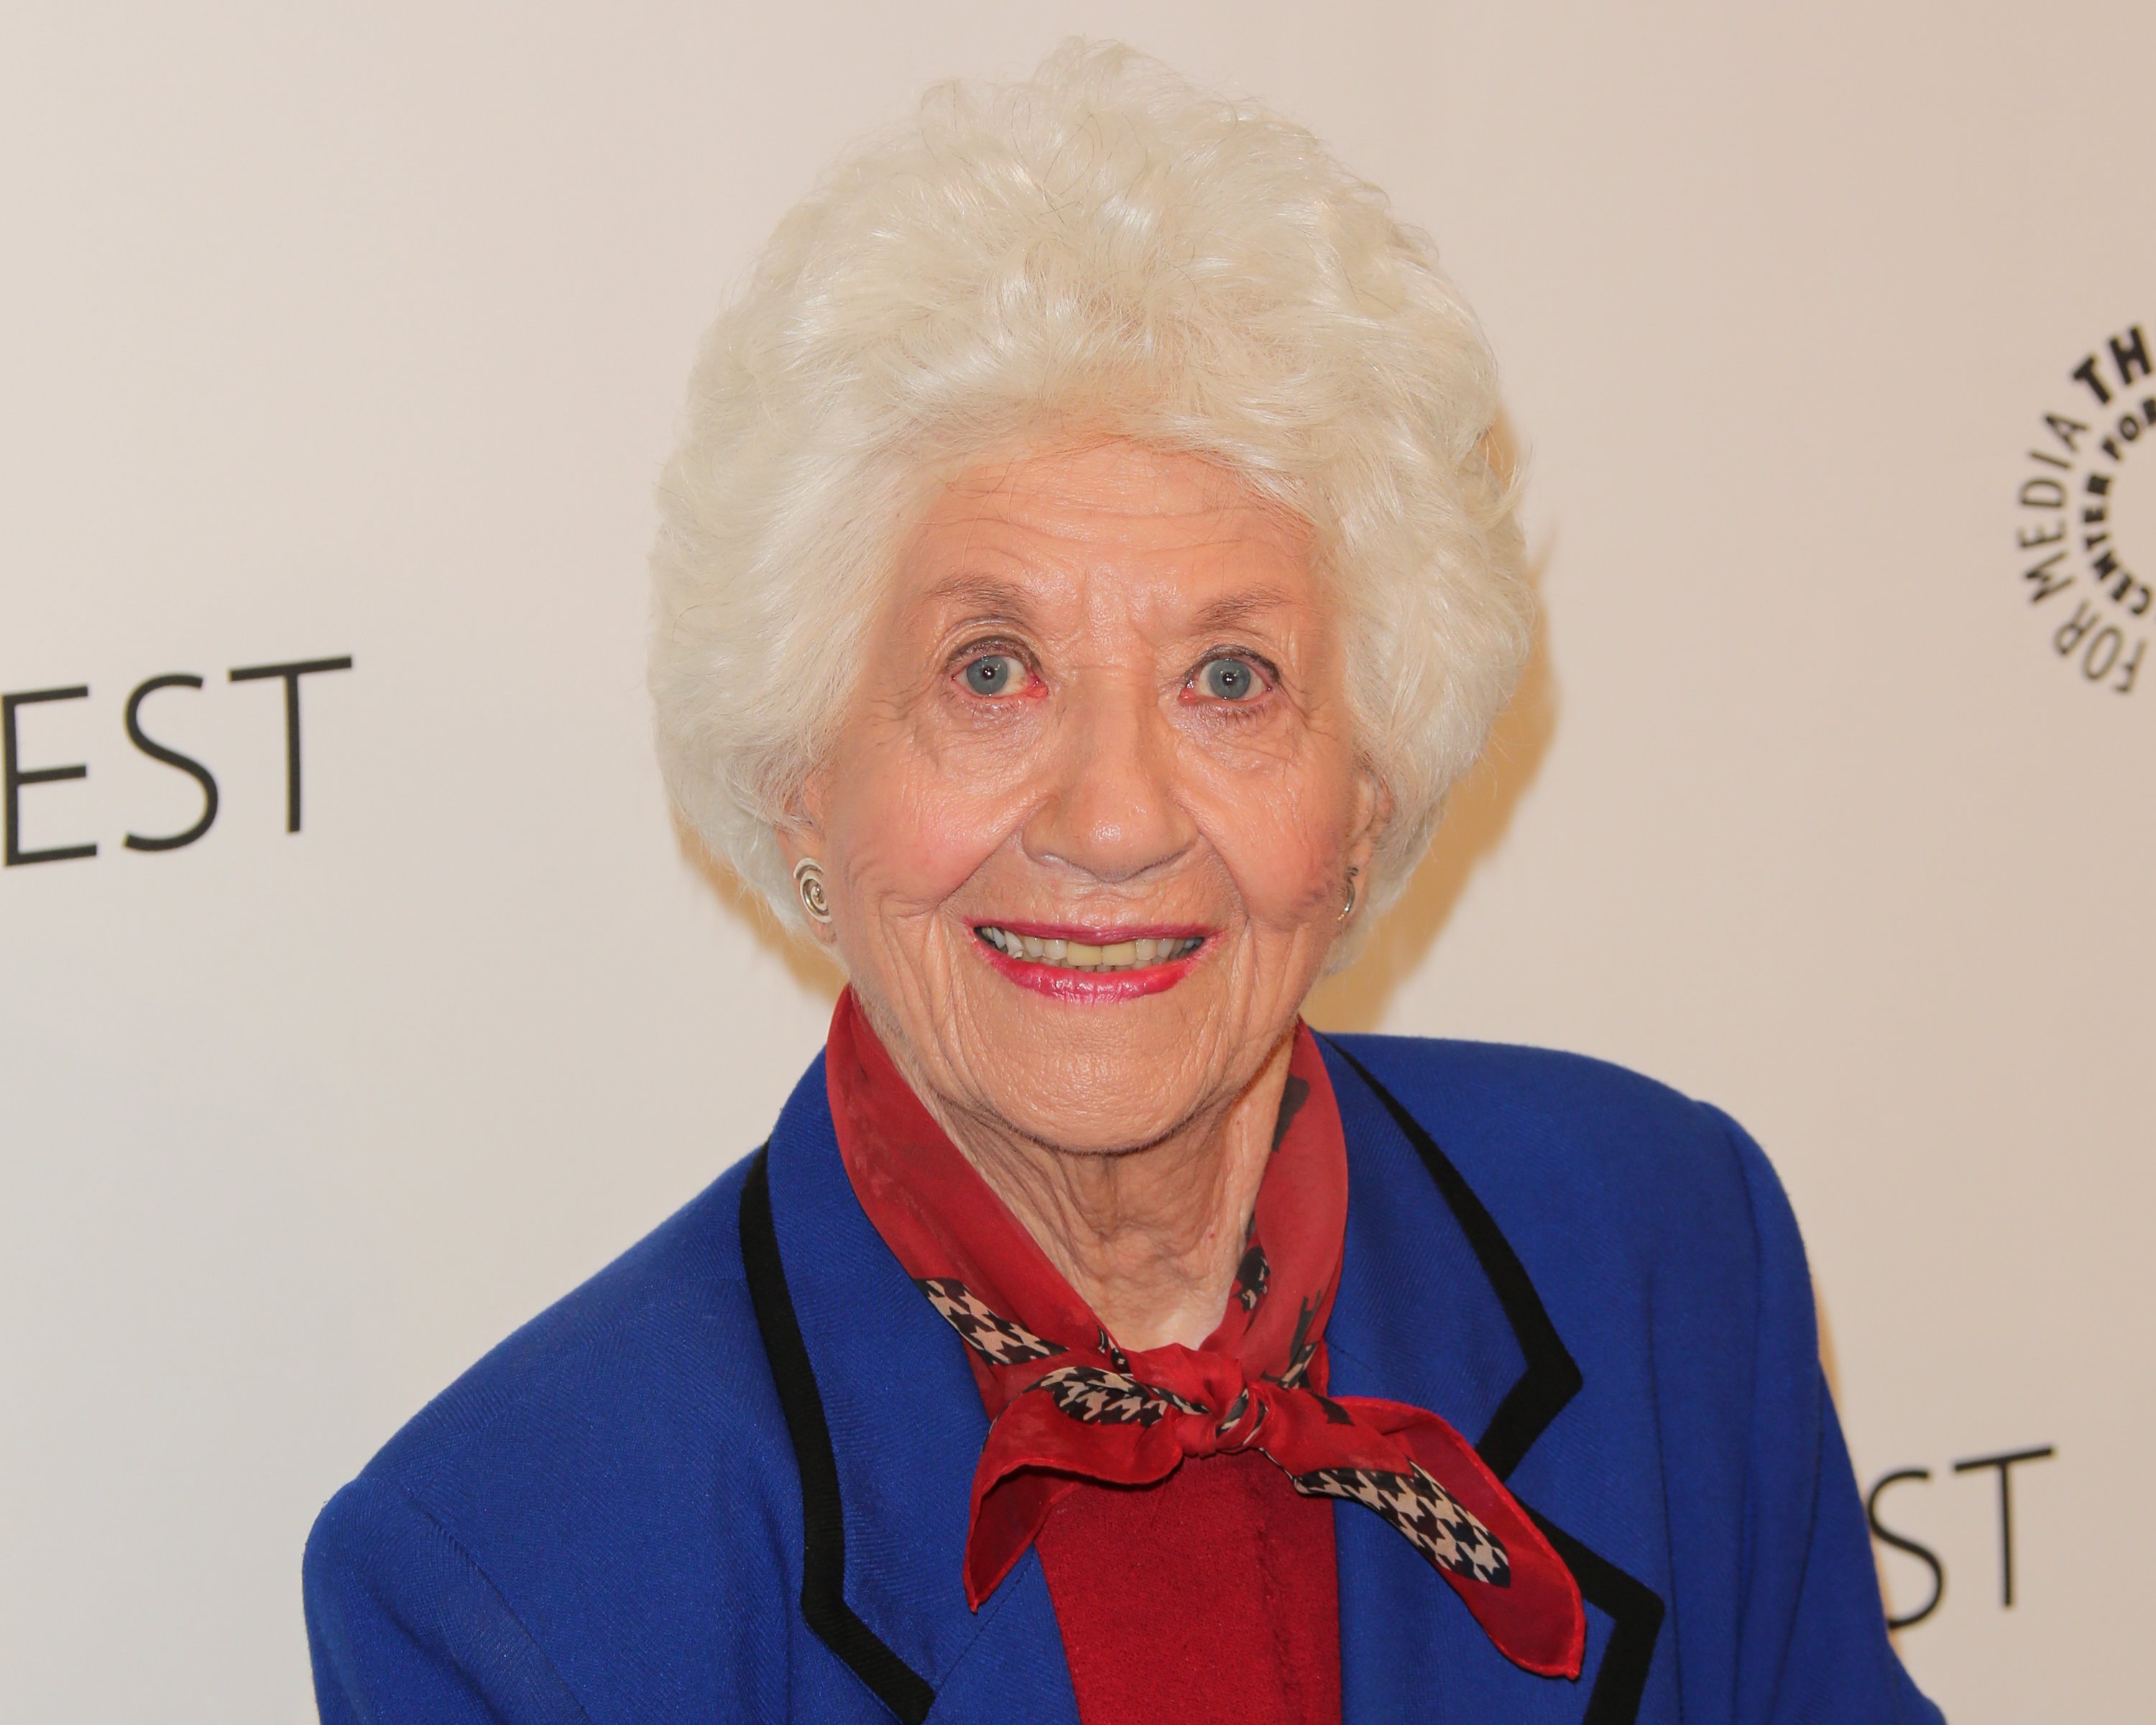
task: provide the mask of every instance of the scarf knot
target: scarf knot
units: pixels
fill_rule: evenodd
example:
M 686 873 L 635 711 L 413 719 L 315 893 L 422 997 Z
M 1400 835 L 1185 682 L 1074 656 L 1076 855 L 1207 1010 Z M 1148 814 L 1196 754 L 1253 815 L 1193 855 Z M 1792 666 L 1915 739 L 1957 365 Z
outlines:
M 1016 1398 L 1042 1393 L 1061 1414 L 1086 1425 L 1159 1425 L 1176 1445 L 1176 1457 L 1196 1459 L 1248 1448 L 1258 1439 L 1278 1398 L 1287 1392 L 1266 1381 L 1250 1382 L 1229 1357 L 1173 1345 L 1147 1353 L 1137 1364 L 1105 1335 L 1095 1353 L 1055 1365 L 1016 1391 Z

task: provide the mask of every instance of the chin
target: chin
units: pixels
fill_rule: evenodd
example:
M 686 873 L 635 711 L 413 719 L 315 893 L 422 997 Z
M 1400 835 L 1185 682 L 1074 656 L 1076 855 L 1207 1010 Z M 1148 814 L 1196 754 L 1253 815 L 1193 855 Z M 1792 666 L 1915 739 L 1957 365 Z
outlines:
M 1169 1137 L 1204 1106 L 1218 1081 L 1233 1081 L 1216 1070 L 1223 1050 L 1202 1028 L 1214 1017 L 1204 1003 L 1178 988 L 1109 1002 L 1030 993 L 973 1021 L 1004 1029 L 998 1045 L 973 1050 L 967 1064 L 982 1078 L 978 1095 L 1007 1125 L 1030 1138 L 1076 1154 L 1114 1154 L 1143 1148 Z

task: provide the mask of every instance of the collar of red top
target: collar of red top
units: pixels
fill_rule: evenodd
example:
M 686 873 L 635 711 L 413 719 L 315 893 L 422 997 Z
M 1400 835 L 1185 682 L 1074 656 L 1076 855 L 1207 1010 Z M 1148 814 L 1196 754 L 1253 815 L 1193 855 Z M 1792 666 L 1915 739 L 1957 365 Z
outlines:
M 963 1342 L 992 1424 L 973 1480 L 963 1573 L 968 1603 L 976 1609 L 1024 1554 L 1058 1500 L 1087 1482 L 1141 1488 L 1163 1481 L 1188 1458 L 1252 1447 L 1281 1467 L 1297 1491 L 1358 1502 L 1378 1513 L 1419 1549 L 1512 1661 L 1537 1674 L 1577 1676 L 1584 1649 L 1584 1616 L 1577 1583 L 1541 1532 L 1459 1432 L 1431 1411 L 1374 1398 L 1328 1398 L 1323 1332 L 1340 1277 L 1347 1211 L 1348 1167 L 1339 1115 L 1314 1037 L 1298 1024 L 1271 1153 L 1224 1317 L 1204 1343 L 1125 1353 L 935 1122 L 899 1073 L 849 990 L 840 997 L 827 1044 L 825 1075 L 846 1174 L 869 1219 L 916 1284 Z

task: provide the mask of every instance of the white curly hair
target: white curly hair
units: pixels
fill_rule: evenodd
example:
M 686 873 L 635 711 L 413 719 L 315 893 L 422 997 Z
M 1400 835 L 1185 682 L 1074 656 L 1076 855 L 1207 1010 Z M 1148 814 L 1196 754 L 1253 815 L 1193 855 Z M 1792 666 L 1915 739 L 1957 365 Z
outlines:
M 831 737 L 901 536 L 939 486 L 970 461 L 1062 438 L 1112 434 L 1207 459 L 1308 520 L 1345 621 L 1351 706 L 1363 754 L 1394 808 L 1364 884 L 1366 929 L 1396 896 L 1435 834 L 1446 792 L 1476 759 L 1527 656 L 1534 624 L 1512 481 L 1493 460 L 1495 364 L 1477 321 L 1435 262 L 1432 245 L 1306 131 L 1250 103 L 1212 95 L 1127 47 L 1071 41 L 1023 82 L 938 85 L 912 119 L 852 149 L 778 224 L 747 283 L 713 324 L 690 378 L 685 431 L 661 480 L 649 677 L 663 774 L 685 822 L 792 926 L 802 919 L 775 834 Z

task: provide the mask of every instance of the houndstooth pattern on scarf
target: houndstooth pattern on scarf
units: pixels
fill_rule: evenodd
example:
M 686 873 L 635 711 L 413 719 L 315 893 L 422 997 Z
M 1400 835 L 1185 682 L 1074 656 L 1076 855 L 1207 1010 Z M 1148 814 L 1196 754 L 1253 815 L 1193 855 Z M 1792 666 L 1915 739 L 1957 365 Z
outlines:
M 1290 1476 L 1296 1489 L 1306 1496 L 1324 1496 L 1354 1500 L 1377 1512 L 1412 1542 L 1435 1566 L 1466 1578 L 1502 1587 L 1511 1584 L 1510 1561 L 1503 1546 L 1488 1527 L 1456 1501 L 1420 1466 L 1406 1474 L 1353 1467 L 1327 1468 Z
M 925 1278 L 916 1282 L 937 1311 L 966 1343 L 994 1365 L 1004 1366 L 1051 1358 L 1067 1352 L 1064 1347 L 1042 1338 L 987 1307 L 960 1281 L 952 1278 Z
M 1050 1371 L 1030 1388 L 1047 1391 L 1058 1409 L 1076 1420 L 1091 1424 L 1152 1425 L 1173 1410 L 1201 1414 L 1209 1410 L 1164 1388 L 1143 1383 L 1123 1373 L 1085 1365 L 1072 1365 Z

